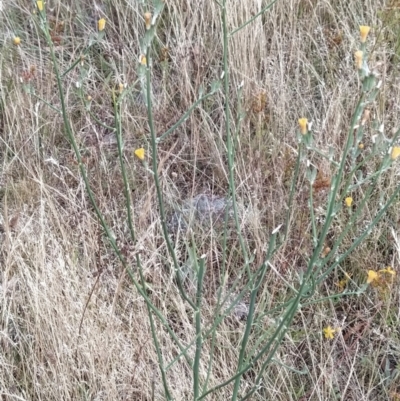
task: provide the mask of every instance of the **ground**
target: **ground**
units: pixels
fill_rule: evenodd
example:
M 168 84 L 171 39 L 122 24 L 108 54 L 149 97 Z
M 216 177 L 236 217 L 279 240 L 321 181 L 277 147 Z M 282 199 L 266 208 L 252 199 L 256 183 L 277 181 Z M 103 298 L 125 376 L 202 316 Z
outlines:
M 203 400 L 243 399 L 297 401 L 400 400 L 400 300 L 398 285 L 400 241 L 399 237 L 398 160 L 392 155 L 398 144 L 399 54 L 400 4 L 396 1 L 366 1 L 279 0 L 259 15 L 269 2 L 226 0 L 227 57 L 224 61 L 223 0 L 110 2 L 96 3 L 53 0 L 45 3 L 22 0 L 0 3 L 0 84 L 0 221 L 0 397 L 4 400 L 193 400 L 213 389 Z M 365 71 L 355 65 L 354 53 L 360 48 L 375 82 L 361 103 Z M 247 342 L 241 364 L 244 369 L 235 397 L 235 382 L 216 388 L 237 373 L 243 339 Z M 365 45 L 360 42 L 360 26 L 371 26 Z M 307 118 L 305 135 L 300 134 L 299 118 Z M 329 197 L 338 181 L 336 197 Z M 352 121 L 357 109 L 363 113 Z M 97 22 L 104 18 L 104 30 Z

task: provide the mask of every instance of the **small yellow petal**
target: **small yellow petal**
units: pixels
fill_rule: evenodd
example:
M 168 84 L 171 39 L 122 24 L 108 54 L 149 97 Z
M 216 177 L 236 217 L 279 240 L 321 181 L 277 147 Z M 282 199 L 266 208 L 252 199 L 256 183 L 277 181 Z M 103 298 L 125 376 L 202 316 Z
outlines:
M 323 333 L 326 339 L 333 339 L 335 332 L 337 331 L 330 326 L 327 326 L 327 327 L 323 329 Z
M 98 22 L 98 31 L 100 32 L 104 30 L 105 29 L 106 21 L 104 18 L 101 18 Z
M 347 197 L 346 196 L 345 201 L 346 206 L 350 208 L 352 204 L 353 200 L 352 197 Z
M 361 26 L 359 27 L 360 31 L 361 43 L 365 43 L 365 42 L 370 30 L 370 27 L 368 26 Z
M 40 0 L 36 2 L 38 10 L 41 11 L 43 11 L 44 7 L 44 5 L 43 1 L 40 1 Z
M 379 278 L 379 277 L 378 273 L 372 270 L 369 270 L 367 274 L 368 274 L 367 281 L 368 284 L 373 283 L 373 282 L 378 280 Z
M 395 146 L 392 148 L 391 155 L 391 159 L 393 160 L 397 159 L 400 155 L 400 148 L 399 146 Z
M 141 55 L 140 58 L 140 63 L 145 66 L 147 65 L 147 60 L 145 55 Z
M 141 160 L 144 160 L 145 156 L 145 152 L 144 148 L 139 148 L 135 150 L 134 153 L 137 158 Z
M 308 129 L 307 125 L 308 121 L 307 118 L 300 118 L 298 121 L 298 122 L 300 129 L 301 134 L 303 135 L 307 134 Z
M 355 60 L 357 69 L 361 69 L 362 68 L 363 60 L 363 52 L 359 50 L 360 51 L 356 51 L 354 55 L 355 56 Z
M 364 150 L 364 144 L 362 143 L 361 142 L 358 146 L 358 148 L 362 150 L 363 148 Z
M 13 40 L 13 44 L 17 46 L 19 46 L 21 42 L 21 41 L 20 37 L 14 37 Z

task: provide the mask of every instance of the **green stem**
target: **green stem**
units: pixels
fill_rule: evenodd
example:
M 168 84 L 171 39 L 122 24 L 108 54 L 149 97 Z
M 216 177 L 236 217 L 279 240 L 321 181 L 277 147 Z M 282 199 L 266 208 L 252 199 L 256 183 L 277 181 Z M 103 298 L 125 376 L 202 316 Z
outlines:
M 113 94 L 114 116 L 116 131 L 117 142 L 119 159 L 120 163 L 121 172 L 123 179 L 124 189 L 124 193 L 126 204 L 127 215 L 128 225 L 132 241 L 135 245 L 136 241 L 135 233 L 132 219 L 131 200 L 131 194 L 127 177 L 124 160 L 123 150 L 122 128 L 121 124 L 120 101 L 116 97 L 114 92 Z
M 183 123 L 190 115 L 193 110 L 201 103 L 210 97 L 215 94 L 215 91 L 212 91 L 201 97 L 196 101 L 193 104 L 183 115 L 176 123 L 160 136 L 157 139 L 157 143 L 159 143 L 162 141 L 171 133 Z
M 247 251 L 241 231 L 238 214 L 237 205 L 235 180 L 234 176 L 235 166 L 235 152 L 233 144 L 231 129 L 231 112 L 229 100 L 229 88 L 230 84 L 229 77 L 229 54 L 228 31 L 226 4 L 226 0 L 224 0 L 222 4 L 222 16 L 223 38 L 223 69 L 224 73 L 223 80 L 225 103 L 224 107 L 225 117 L 225 131 L 227 138 L 227 149 L 229 177 L 229 188 L 232 201 L 232 206 L 236 231 L 238 235 L 243 257 L 244 257 L 247 273 L 250 274 L 249 266 L 249 260 Z
M 135 287 L 150 308 L 160 320 L 171 336 L 174 341 L 189 364 L 191 365 L 191 361 L 181 344 L 161 313 L 151 302 L 144 291 L 135 278 L 131 270 L 128 266 L 117 245 L 113 235 L 100 210 L 94 197 L 78 147 L 71 127 L 66 108 L 66 104 L 60 75 L 57 60 L 55 56 L 53 45 L 49 34 L 46 22 L 43 27 L 43 30 L 45 37 L 50 49 L 50 53 L 57 82 L 57 88 L 60 99 L 63 122 L 68 138 L 72 146 L 78 162 L 80 173 L 83 179 L 88 196 L 96 215 L 100 222 L 113 250 L 128 273 L 129 276 Z M 136 258 L 140 258 L 138 254 Z
M 277 0 L 273 0 L 272 2 L 265 7 L 258 13 L 253 17 L 237 28 L 232 32 L 231 32 L 230 36 L 232 36 L 249 24 L 251 23 L 257 18 L 263 14 L 272 7 Z
M 368 226 L 362 235 L 358 237 L 348 249 L 347 251 L 342 254 L 338 260 L 333 263 L 331 267 L 319 277 L 316 281 L 317 284 L 321 283 L 329 274 L 333 270 L 361 243 L 382 218 L 386 212 L 388 208 L 397 198 L 400 192 L 400 185 L 399 185 L 383 208 L 379 212 L 376 216 Z
M 194 399 L 195 401 L 198 399 L 200 386 L 199 382 L 200 370 L 200 361 L 202 349 L 202 337 L 201 330 L 202 332 L 201 319 L 201 307 L 203 286 L 203 282 L 205 270 L 205 263 L 204 258 L 201 258 L 199 267 L 197 275 L 197 283 L 196 306 L 195 313 L 196 335 L 196 349 L 194 362 L 193 369 L 193 377 Z
M 300 164 L 302 156 L 303 145 L 301 142 L 299 145 L 299 149 L 296 162 L 294 177 L 293 176 L 290 192 L 289 198 L 288 209 L 286 217 L 286 221 L 284 235 L 284 241 L 288 240 L 287 239 L 289 229 L 290 225 L 290 221 L 292 210 L 294 195 L 299 174 L 300 166 Z
M 329 194 L 329 201 L 326 216 L 326 220 L 324 224 L 318 240 L 318 244 L 315 248 L 308 264 L 308 271 L 311 273 L 313 265 L 315 266 L 324 245 L 326 237 L 331 226 L 334 216 L 334 209 L 336 206 L 336 199 L 339 191 L 344 170 L 346 164 L 347 156 L 350 150 L 352 142 L 352 136 L 354 128 L 358 121 L 364 108 L 364 94 L 362 94 L 359 100 L 354 114 L 353 115 L 349 131 L 348 132 L 346 145 L 338 171 L 334 178 L 334 185 Z
M 157 355 L 158 361 L 159 366 L 161 374 L 164 390 L 165 395 L 168 401 L 172 401 L 171 395 L 169 391 L 167 378 L 166 377 L 166 373 L 164 367 L 164 363 L 161 351 L 160 343 L 159 343 L 153 318 L 151 308 L 147 305 L 148 314 L 150 322 L 152 336 Z M 145 280 L 143 275 L 143 271 L 141 267 L 140 261 L 138 261 L 140 276 L 144 291 L 146 291 L 145 286 Z
M 166 242 L 169 253 L 173 260 L 174 268 L 178 286 L 181 296 L 191 307 L 194 311 L 196 308 L 195 303 L 189 298 L 184 290 L 177 258 L 169 236 L 166 221 L 166 216 L 164 208 L 163 194 L 162 194 L 158 171 L 157 152 L 157 141 L 154 123 L 152 104 L 150 60 L 150 45 L 147 50 L 146 59 L 147 64 L 146 67 L 146 89 L 148 122 L 151 136 L 152 160 L 152 165 L 154 180 L 156 188 L 158 203 L 160 212 L 161 224 L 164 238 Z

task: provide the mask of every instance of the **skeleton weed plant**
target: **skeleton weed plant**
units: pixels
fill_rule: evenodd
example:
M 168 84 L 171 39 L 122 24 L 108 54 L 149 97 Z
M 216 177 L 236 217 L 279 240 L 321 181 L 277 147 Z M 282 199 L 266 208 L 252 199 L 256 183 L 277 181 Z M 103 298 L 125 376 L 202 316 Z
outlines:
M 395 274 L 392 269 L 368 274 L 368 282 L 359 286 L 357 291 L 336 293 L 322 298 L 315 297 L 319 287 L 365 239 L 382 218 L 399 195 L 400 185 L 389 195 L 373 218 L 345 251 L 338 252 L 345 237 L 362 214 L 382 175 L 389 170 L 400 153 L 397 143 L 399 131 L 389 141 L 378 128 L 373 147 L 369 153 L 364 151 L 365 126 L 370 117 L 369 110 L 374 103 L 381 84 L 377 77 L 368 67 L 367 39 L 369 27 L 360 27 L 361 41 L 360 49 L 354 54 L 361 85 L 361 93 L 349 126 L 342 154 L 325 154 L 314 146 L 312 126 L 304 116 L 299 119 L 297 159 L 287 202 L 287 213 L 285 221 L 269 234 L 269 240 L 262 263 L 257 266 L 243 237 L 239 219 L 235 174 L 235 166 L 237 155 L 236 141 L 231 122 L 235 113 L 229 99 L 231 88 L 228 47 L 231 37 L 271 8 L 275 1 L 265 7 L 250 20 L 232 30 L 228 27 L 227 16 L 229 0 L 215 1 L 220 8 L 223 44 L 221 76 L 210 84 L 208 92 L 200 92 L 197 99 L 172 127 L 157 136 L 153 111 L 152 74 L 153 63 L 152 46 L 157 34 L 157 27 L 165 6 L 163 0 L 154 0 L 151 11 L 144 10 L 145 33 L 140 45 L 140 56 L 138 62 L 138 75 L 147 111 L 150 151 L 148 156 L 144 148 L 136 149 L 135 156 L 143 163 L 155 184 L 162 234 L 168 250 L 171 266 L 170 272 L 176 281 L 181 299 L 191 312 L 195 333 L 190 341 L 183 341 L 154 302 L 144 279 L 140 250 L 136 251 L 134 267 L 128 263 L 117 243 L 95 198 L 75 136 L 74 128 L 66 107 L 63 80 L 84 58 L 79 59 L 63 72 L 60 71 L 50 31 L 44 3 L 38 0 L 36 20 L 49 47 L 58 90 L 65 132 L 76 156 L 88 196 L 111 247 L 128 273 L 136 290 L 146 303 L 154 346 L 157 354 L 162 386 L 160 390 L 165 398 L 170 401 L 175 399 L 168 373 L 174 365 L 185 363 L 191 375 L 193 385 L 191 398 L 196 401 L 217 397 L 220 390 L 229 385 L 232 401 L 247 400 L 259 393 L 265 378 L 265 370 L 271 363 L 277 363 L 274 357 L 299 308 L 329 299 L 362 294 L 370 283 L 375 283 Z M 207 256 L 197 254 L 196 240 L 191 237 L 192 267 L 194 272 L 195 294 L 191 293 L 185 286 L 179 261 L 168 228 L 158 163 L 158 146 L 165 138 L 183 123 L 196 107 L 215 94 L 222 94 L 224 101 L 224 143 L 227 159 L 230 212 L 226 207 L 219 291 L 212 319 L 206 323 L 202 313 Z M 307 257 L 307 267 L 299 276 L 295 286 L 288 283 L 284 302 L 269 311 L 259 296 L 267 273 L 273 263 L 274 255 L 290 237 L 293 204 L 298 187 L 299 178 L 304 168 L 309 185 L 309 213 L 311 224 L 312 251 Z M 230 377 L 216 385 L 210 385 L 214 369 L 214 355 L 218 348 L 217 340 L 222 322 L 246 296 L 249 300 L 246 321 L 242 330 L 235 368 Z M 128 226 L 133 245 L 137 243 L 130 193 L 130 185 L 124 159 L 121 114 L 121 106 L 130 87 L 121 86 L 112 93 L 114 121 L 112 129 L 116 136 L 121 174 L 123 182 Z M 330 181 L 325 220 L 321 225 L 316 219 L 313 206 L 314 186 L 318 172 L 308 160 L 315 154 L 326 159 L 334 172 Z M 226 280 L 228 213 L 233 214 L 234 228 L 238 237 L 243 264 L 237 269 L 237 279 L 228 284 Z M 336 216 L 344 210 L 349 211 L 347 224 L 330 248 L 326 249 L 327 236 Z M 161 324 L 176 346 L 175 356 L 167 360 L 157 327 Z M 107 28 L 106 19 L 98 20 L 98 32 L 83 52 L 83 56 L 94 43 L 104 39 Z M 365 174 L 362 167 L 373 158 L 378 158 L 381 162 L 375 172 Z M 89 116 L 97 121 L 101 120 L 90 111 L 90 98 L 84 97 L 84 80 L 80 89 Z M 352 196 L 360 188 L 364 189 L 364 197 L 356 203 Z M 336 330 L 329 326 L 324 329 L 325 338 L 332 339 Z M 266 331 L 262 322 L 268 315 L 273 323 Z M 254 375 L 249 379 L 249 371 Z

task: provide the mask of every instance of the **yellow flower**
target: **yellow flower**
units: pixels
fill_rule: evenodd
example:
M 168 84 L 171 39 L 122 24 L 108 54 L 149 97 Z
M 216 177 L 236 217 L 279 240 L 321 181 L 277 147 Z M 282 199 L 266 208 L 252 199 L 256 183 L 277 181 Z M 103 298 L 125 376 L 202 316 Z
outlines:
M 105 28 L 106 20 L 103 18 L 101 18 L 98 22 L 98 31 L 100 32 L 104 30 Z
M 363 52 L 359 50 L 360 51 L 356 51 L 354 55 L 355 56 L 355 60 L 357 69 L 361 69 L 362 68 L 363 60 Z
M 331 326 L 327 326 L 327 327 L 323 329 L 323 333 L 326 339 L 333 339 L 334 337 L 334 335 L 337 330 L 332 328 Z
M 141 160 L 144 160 L 145 156 L 145 152 L 144 148 L 139 148 L 135 150 L 134 153 L 137 158 Z
M 385 273 L 389 274 L 393 276 L 395 276 L 396 273 L 394 269 L 390 266 L 388 266 L 388 267 L 379 271 L 379 273 Z
M 145 55 L 141 55 L 140 58 L 140 63 L 145 66 L 147 65 L 147 60 Z
M 345 288 L 347 284 L 351 278 L 351 276 L 346 272 L 345 271 L 344 278 L 342 279 L 338 282 L 335 284 L 339 287 L 340 291 L 343 291 Z
M 20 37 L 14 37 L 13 40 L 13 44 L 17 46 L 19 46 L 21 42 L 21 41 Z
M 44 5 L 43 1 L 38 1 L 36 2 L 37 6 L 37 7 L 40 12 L 43 11 L 44 7 Z
M 152 14 L 150 12 L 146 12 L 144 15 L 145 21 L 145 25 L 147 30 L 149 30 L 151 26 L 151 22 Z
M 345 203 L 348 208 L 350 208 L 352 204 L 353 200 L 352 197 L 346 197 L 345 199 Z
M 300 131 L 302 135 L 308 134 L 307 133 L 308 130 L 307 125 L 308 121 L 307 118 L 300 118 L 298 121 L 298 123 L 300 127 Z
M 392 148 L 391 155 L 391 159 L 393 160 L 397 159 L 400 155 L 400 148 L 399 146 L 395 146 Z
M 367 283 L 370 284 L 378 281 L 379 280 L 379 276 L 378 273 L 372 270 L 369 270 L 368 273 Z
M 120 83 L 119 82 L 118 88 L 118 92 L 121 94 L 123 91 L 125 87 L 124 84 Z
M 365 144 L 361 143 L 358 145 L 359 149 L 362 149 L 360 150 L 364 149 L 364 145 Z
M 370 30 L 370 27 L 368 26 L 361 26 L 359 27 L 360 31 L 361 43 L 365 43 L 367 37 Z

